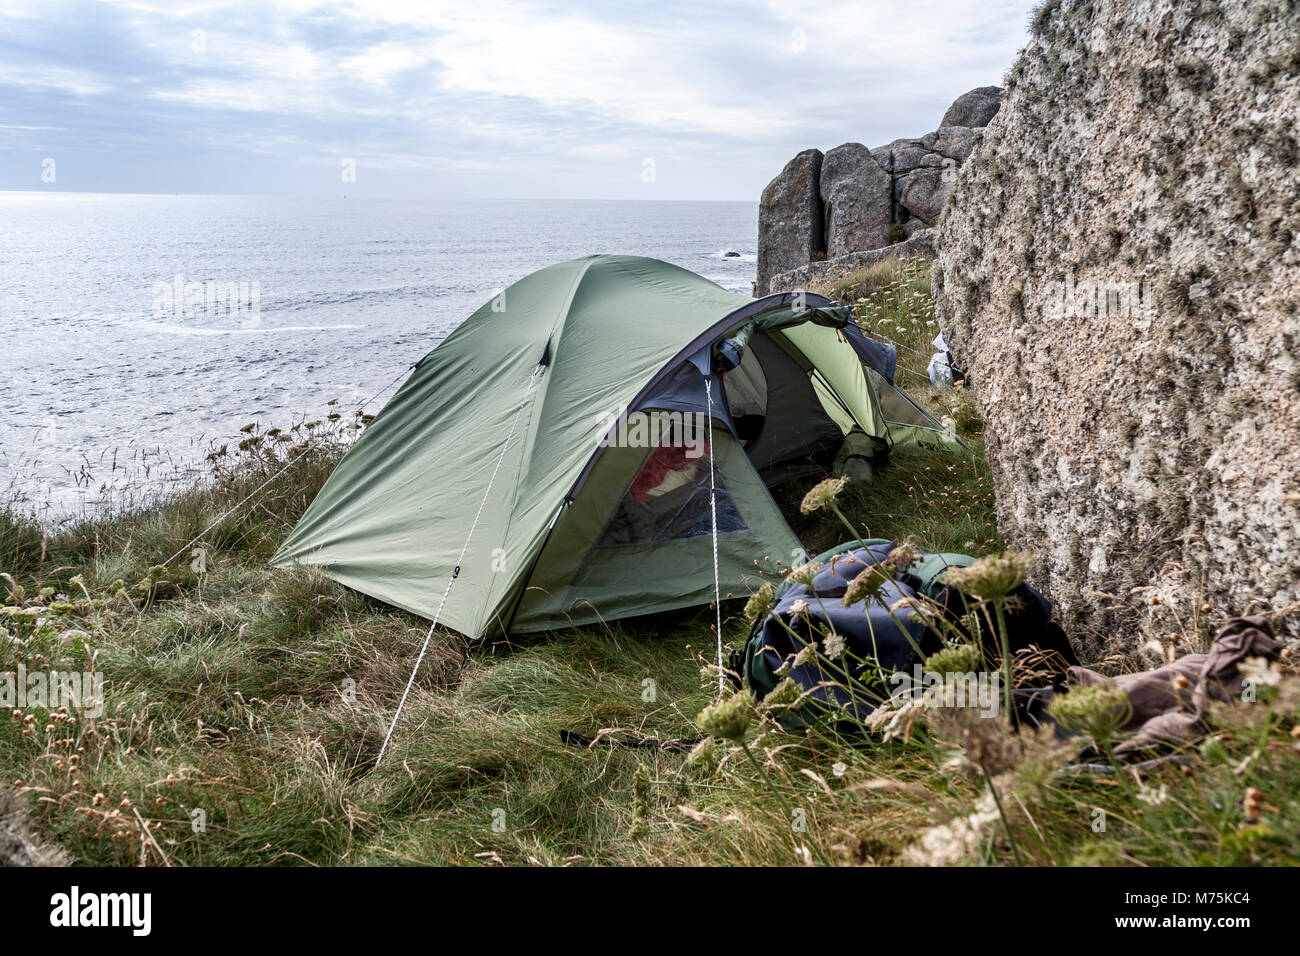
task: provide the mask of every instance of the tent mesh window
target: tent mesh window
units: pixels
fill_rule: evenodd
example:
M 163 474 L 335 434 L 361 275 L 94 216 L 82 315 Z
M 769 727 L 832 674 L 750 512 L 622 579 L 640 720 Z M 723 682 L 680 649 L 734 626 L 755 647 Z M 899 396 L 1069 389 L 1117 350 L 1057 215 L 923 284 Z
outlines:
M 710 472 L 713 461 L 708 443 L 701 438 L 698 442 L 673 442 L 657 445 L 649 454 L 612 517 L 598 543 L 602 547 L 636 544 L 647 544 L 712 534 L 713 524 L 710 505 Z M 747 527 L 720 473 L 715 471 L 713 479 L 717 497 L 717 526 L 719 534 L 744 531 Z
M 921 409 L 904 393 L 890 384 L 881 376 L 872 369 L 867 369 L 869 377 L 879 399 L 883 416 L 887 422 L 942 431 L 942 427 L 936 422 L 934 418 Z

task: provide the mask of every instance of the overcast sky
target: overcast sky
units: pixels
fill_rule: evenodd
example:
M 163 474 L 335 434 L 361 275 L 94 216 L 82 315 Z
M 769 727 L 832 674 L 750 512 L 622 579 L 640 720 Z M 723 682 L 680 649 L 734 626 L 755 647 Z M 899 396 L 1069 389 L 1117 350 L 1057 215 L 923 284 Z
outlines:
M 952 98 L 975 86 L 998 85 L 1025 39 L 1030 0 L 890 0 L 886 2 L 582 2 L 532 3 L 491 0 L 403 2 L 247 2 L 0 0 L 0 188 L 136 192 L 272 193 L 440 197 L 559 197 L 756 200 L 763 185 L 800 149 L 857 140 L 871 146 L 934 129 Z M 355 181 L 345 181 L 346 161 L 354 163 Z M 53 158 L 54 183 L 41 180 Z

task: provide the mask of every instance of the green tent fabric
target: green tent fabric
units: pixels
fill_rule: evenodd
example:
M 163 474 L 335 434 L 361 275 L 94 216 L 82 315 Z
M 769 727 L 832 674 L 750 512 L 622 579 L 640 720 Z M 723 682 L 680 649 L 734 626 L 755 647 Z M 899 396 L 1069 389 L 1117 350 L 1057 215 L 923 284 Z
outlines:
M 842 308 L 811 293 L 781 293 L 754 300 L 729 292 L 688 270 L 648 258 L 600 255 L 554 265 L 527 276 L 484 305 L 425 357 L 343 459 L 271 562 L 278 566 L 315 566 L 344 585 L 431 619 L 447 591 L 440 622 L 474 639 L 491 634 L 532 632 L 706 603 L 713 598 L 713 556 L 708 474 L 718 486 L 719 570 L 723 593 L 748 593 L 759 557 L 788 562 L 801 546 L 768 492 L 768 484 L 803 460 L 834 457 L 850 429 L 875 437 L 882 448 L 906 438 L 908 426 L 888 425 L 870 371 L 851 344 L 861 331 L 833 328 Z M 610 442 L 611 422 L 626 421 L 629 410 L 654 417 L 675 440 L 646 444 Z M 739 368 L 722 377 L 713 358 L 718 342 L 752 324 Z M 711 447 L 699 426 L 710 392 L 714 403 Z M 762 423 L 757 439 L 740 434 L 745 421 Z

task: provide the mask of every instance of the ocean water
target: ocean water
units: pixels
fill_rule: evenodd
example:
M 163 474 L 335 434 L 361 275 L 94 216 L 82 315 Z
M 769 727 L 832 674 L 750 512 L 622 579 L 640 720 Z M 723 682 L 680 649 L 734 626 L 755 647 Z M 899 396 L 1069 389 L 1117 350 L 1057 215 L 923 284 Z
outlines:
M 754 272 L 757 206 L 753 203 L 550 201 L 404 201 L 0 192 L 0 493 L 34 511 L 57 515 L 87 509 L 127 473 L 135 490 L 192 472 L 214 440 L 220 444 L 254 419 L 268 427 L 324 414 L 331 399 L 350 409 L 383 388 L 500 288 L 549 263 L 598 252 L 653 256 L 691 269 L 734 291 L 748 293 Z M 387 391 L 367 411 L 376 411 L 392 391 Z

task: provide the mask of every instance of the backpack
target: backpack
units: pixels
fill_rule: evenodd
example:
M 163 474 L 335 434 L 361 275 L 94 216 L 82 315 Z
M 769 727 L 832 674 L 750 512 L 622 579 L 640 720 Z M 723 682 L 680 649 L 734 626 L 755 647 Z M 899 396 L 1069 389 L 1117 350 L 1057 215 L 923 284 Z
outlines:
M 847 542 L 812 559 L 822 565 L 809 585 L 788 580 L 776 591 L 774 607 L 755 623 L 745 647 L 733 657 L 732 668 L 759 701 L 789 676 L 806 695 L 800 714 L 790 715 L 784 723 L 806 723 L 820 712 L 835 711 L 862 718 L 891 695 L 890 677 L 899 671 L 906 673 L 944 645 L 938 633 L 907 607 L 908 599 L 924 598 L 929 607 L 969 637 L 966 597 L 939 581 L 948 568 L 970 566 L 976 559 L 966 554 L 917 552 L 917 558 L 907 568 L 894 571 L 875 593 L 847 607 L 840 602 L 852 580 L 870 564 L 882 564 L 899 543 L 881 539 Z M 1060 656 L 1060 671 L 1077 661 L 1061 628 L 1051 621 L 1051 603 L 1034 589 L 1021 584 L 1005 617 L 1012 653 L 1034 646 Z M 850 655 L 840 660 L 809 651 L 813 641 L 824 651 L 828 634 L 839 635 Z M 998 659 L 1002 653 L 996 636 L 987 627 L 979 630 L 988 661 Z

